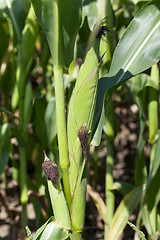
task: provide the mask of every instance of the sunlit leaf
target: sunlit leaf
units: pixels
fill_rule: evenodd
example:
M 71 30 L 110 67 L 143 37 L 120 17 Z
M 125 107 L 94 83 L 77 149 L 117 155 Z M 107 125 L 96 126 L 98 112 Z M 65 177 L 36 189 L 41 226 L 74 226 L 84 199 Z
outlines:
M 137 205 L 141 197 L 143 191 L 143 187 L 142 186 L 138 186 L 128 193 L 121 202 L 116 211 L 111 222 L 110 227 L 111 225 L 107 238 L 108 240 L 112 239 L 117 240 L 120 234 L 123 230 L 125 226 L 130 215 L 134 209 Z
M 46 227 L 48 223 L 52 222 L 54 219 L 53 215 L 52 217 L 49 218 L 41 227 L 37 230 L 35 235 L 33 239 L 34 240 L 39 240 L 40 238 L 40 236 Z
M 160 30 L 160 2 L 157 0 L 155 0 L 150 2 L 142 8 L 131 22 L 124 33 L 115 50 L 112 61 L 111 65 L 110 72 L 102 77 L 99 81 L 98 88 L 98 94 L 96 110 L 95 118 L 94 121 L 96 126 L 99 119 L 102 108 L 102 105 L 105 93 L 107 92 L 109 98 L 114 89 L 121 85 L 125 81 L 135 75 L 147 69 L 157 62 L 160 58 L 160 44 L 159 40 Z
M 51 222 L 47 225 L 40 238 L 40 240 L 63 240 L 69 237 L 67 236 L 69 235 L 67 229 L 60 223 L 56 221 L 53 221 Z

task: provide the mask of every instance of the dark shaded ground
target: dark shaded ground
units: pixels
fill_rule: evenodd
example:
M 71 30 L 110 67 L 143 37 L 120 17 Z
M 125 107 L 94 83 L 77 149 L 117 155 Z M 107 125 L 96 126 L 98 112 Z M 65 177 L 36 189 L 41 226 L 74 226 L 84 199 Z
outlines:
M 125 104 L 120 106 L 117 104 L 115 111 L 118 118 L 119 124 L 119 132 L 117 136 L 114 144 L 115 150 L 115 157 L 114 170 L 113 172 L 115 180 L 124 180 L 134 184 L 134 159 L 136 151 L 138 124 L 137 125 L 138 110 L 136 105 Z M 24 239 L 21 235 L 19 221 L 21 209 L 19 198 L 19 186 L 18 188 L 17 183 L 11 180 L 11 168 L 7 168 L 7 187 L 4 191 L 2 188 L 2 183 L 0 183 L 0 239 L 7 240 L 13 240 Z M 104 224 L 101 217 L 98 212 L 91 198 L 87 195 L 86 220 L 85 224 L 84 235 L 84 240 L 94 240 L 103 239 L 104 229 Z M 97 178 L 96 180 L 98 184 L 95 184 L 95 181 L 92 160 L 89 164 L 89 173 L 90 173 L 88 181 L 95 190 L 99 192 L 102 198 L 104 199 L 105 161 L 106 152 L 107 152 L 105 144 L 105 135 L 102 136 L 103 141 L 99 148 L 98 157 L 98 167 Z M 28 210 L 29 226 L 32 232 L 35 232 L 36 228 L 35 219 L 35 215 L 34 210 L 32 204 L 28 204 Z M 127 240 L 133 240 L 134 232 L 128 225 L 125 230 L 120 239 Z M 116 205 L 118 205 L 121 199 L 121 195 L 116 193 Z M 134 222 L 137 215 L 133 214 L 130 220 Z

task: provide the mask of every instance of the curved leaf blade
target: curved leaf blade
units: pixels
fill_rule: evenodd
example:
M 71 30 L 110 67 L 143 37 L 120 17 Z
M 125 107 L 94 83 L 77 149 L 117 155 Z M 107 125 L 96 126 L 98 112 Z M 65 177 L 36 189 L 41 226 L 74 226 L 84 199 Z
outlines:
M 129 72 L 131 75 L 135 75 L 149 68 L 160 59 L 160 50 L 159 48 L 160 44 L 159 40 L 160 28 L 160 1 L 154 0 L 141 9 L 135 17 L 131 22 L 126 30 L 117 46 L 114 53 L 110 71 L 108 76 L 113 76 L 118 73 L 120 69 L 124 70 L 117 80 L 116 84 L 121 81 L 127 79 L 126 73 Z
M 66 230 L 62 224 L 56 221 L 53 221 L 49 223 L 46 227 L 40 238 L 40 240 L 53 240 L 51 239 L 59 240 L 63 240 L 67 238 L 68 236 L 68 230 Z
M 154 158 L 152 168 L 150 172 L 149 177 L 147 182 L 146 191 L 144 197 L 144 203 L 148 203 L 147 204 L 150 212 L 154 206 L 155 203 L 157 203 L 160 197 L 160 190 L 158 186 L 160 181 L 160 156 L 159 152 L 160 146 L 160 135 L 159 137 L 156 144 L 156 149 Z
M 98 93 L 96 111 L 95 119 L 94 124 L 96 126 L 99 119 L 102 108 L 102 105 L 105 93 L 107 92 L 108 96 L 113 92 L 113 90 L 123 83 L 125 81 L 135 75 L 147 69 L 157 62 L 160 58 L 160 43 L 159 39 L 160 33 L 160 2 L 157 0 L 153 0 L 147 4 L 142 8 L 131 22 L 124 33 L 115 50 L 112 61 L 110 72 L 102 77 L 99 81 L 98 86 Z
M 35 236 L 34 235 L 33 240 L 41 239 L 40 238 L 41 234 L 42 234 L 46 227 L 48 223 L 52 222 L 54 219 L 54 218 L 52 215 L 41 227 L 37 230 Z
M 113 218 L 111 222 L 110 229 L 108 235 L 108 240 L 112 239 L 116 240 L 120 234 L 123 230 L 131 213 L 138 203 L 141 197 L 143 190 L 143 186 L 138 186 L 128 193 L 121 202 L 115 213 Z
M 148 179 L 145 193 L 144 193 L 139 216 L 140 217 L 139 220 L 140 221 L 141 216 L 143 220 L 143 222 L 149 234 L 150 235 L 154 234 L 153 233 L 153 230 L 150 216 L 151 216 L 152 209 L 156 206 L 160 199 L 160 191 L 159 187 L 160 177 L 160 157 L 159 153 L 160 145 L 160 137 L 159 137 L 156 144 L 155 156 L 154 157 L 152 166 Z

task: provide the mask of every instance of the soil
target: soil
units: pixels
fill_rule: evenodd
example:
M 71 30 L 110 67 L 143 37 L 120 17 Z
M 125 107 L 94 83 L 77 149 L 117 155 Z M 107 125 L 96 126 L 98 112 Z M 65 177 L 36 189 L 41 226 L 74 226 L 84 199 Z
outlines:
M 121 107 L 118 103 L 115 107 L 115 111 L 119 124 L 119 131 L 115 140 L 114 143 L 115 154 L 113 175 L 115 180 L 124 180 L 134 184 L 134 161 L 136 150 L 138 131 L 138 123 L 137 125 L 138 111 L 136 104 L 122 104 L 121 102 Z M 6 170 L 7 179 L 6 180 L 6 187 L 4 190 L 4 183 L 0 182 L 0 239 L 7 240 L 24 240 L 25 238 L 22 233 L 20 225 L 20 220 L 21 208 L 19 196 L 19 187 L 17 183 L 11 179 L 12 168 L 8 167 Z M 93 200 L 90 197 L 88 193 L 87 195 L 86 216 L 84 232 L 84 240 L 97 240 L 104 239 L 104 223 L 94 204 Z M 88 182 L 101 196 L 104 200 L 104 196 L 105 164 L 105 158 L 107 150 L 106 145 L 105 135 L 103 133 L 102 138 L 102 142 L 98 149 L 98 172 L 95 177 L 91 156 L 89 163 L 89 173 Z M 34 209 L 31 203 L 28 203 L 27 208 L 28 213 L 29 227 L 33 234 L 36 230 L 35 214 Z M 119 239 L 128 240 L 134 240 L 134 231 L 128 226 L 126 226 L 125 230 Z M 116 205 L 117 207 L 122 198 L 120 194 L 116 193 Z M 130 219 L 133 223 L 136 218 L 136 213 L 131 215 Z M 3 177 L 2 175 L 1 179 L 2 181 Z

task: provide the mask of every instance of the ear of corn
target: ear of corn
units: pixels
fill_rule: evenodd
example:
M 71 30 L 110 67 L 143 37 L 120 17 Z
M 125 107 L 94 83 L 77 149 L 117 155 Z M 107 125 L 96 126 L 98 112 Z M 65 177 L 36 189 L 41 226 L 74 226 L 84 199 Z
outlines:
M 97 56 L 93 48 L 91 48 L 86 57 L 85 61 L 80 70 L 78 77 L 72 97 L 69 108 L 68 123 L 68 142 L 69 146 L 70 164 L 71 179 L 72 184 L 71 188 L 73 193 L 74 186 L 76 181 L 76 177 L 78 173 L 81 162 L 82 154 L 82 150 L 80 141 L 78 137 L 78 132 L 81 126 L 86 126 L 88 133 L 90 133 L 92 129 L 92 124 L 94 113 L 95 103 L 97 94 L 98 72 L 98 63 Z
M 98 75 L 98 53 L 97 48 L 91 47 L 87 54 L 84 64 L 81 67 L 75 87 L 71 100 L 69 108 L 68 123 L 68 141 L 69 147 L 70 169 L 70 183 L 72 199 L 71 212 L 71 216 L 72 224 L 74 231 L 78 234 L 83 230 L 85 211 L 85 207 L 86 199 L 85 201 L 86 187 L 86 177 L 87 173 L 86 168 L 86 164 L 87 140 L 92 130 L 92 126 L 95 109 L 95 104 L 97 95 Z

